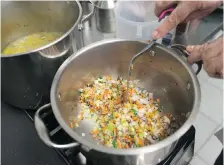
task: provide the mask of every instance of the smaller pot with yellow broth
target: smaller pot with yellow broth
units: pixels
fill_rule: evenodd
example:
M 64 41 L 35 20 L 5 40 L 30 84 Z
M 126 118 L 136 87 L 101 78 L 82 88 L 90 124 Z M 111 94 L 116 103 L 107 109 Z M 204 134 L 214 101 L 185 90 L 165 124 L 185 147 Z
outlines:
M 77 25 L 82 23 L 92 16 L 94 10 L 84 18 L 82 18 L 82 9 L 80 3 L 77 1 L 59 1 L 55 2 L 51 1 L 4 1 L 0 3 L 3 7 L 2 9 L 1 24 L 1 67 L 2 71 L 1 92 L 3 101 L 19 108 L 30 109 L 35 109 L 42 104 L 42 102 L 49 100 L 49 94 L 52 81 L 57 70 L 66 58 L 72 54 L 76 50 L 81 48 L 82 43 L 78 43 L 81 41 L 81 36 Z

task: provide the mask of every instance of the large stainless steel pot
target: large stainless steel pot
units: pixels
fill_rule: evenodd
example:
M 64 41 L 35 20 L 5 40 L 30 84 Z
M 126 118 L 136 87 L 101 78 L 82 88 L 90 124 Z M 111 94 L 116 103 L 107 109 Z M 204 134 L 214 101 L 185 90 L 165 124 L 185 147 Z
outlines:
M 114 11 L 115 3 L 117 3 L 113 0 L 112 1 L 110 0 L 103 1 L 99 0 L 101 1 L 90 1 L 95 7 L 95 12 L 96 26 L 99 31 L 108 33 L 115 32 L 115 24 L 116 26 L 115 19 L 115 15 Z
M 91 126 L 86 122 L 81 123 L 79 128 L 73 129 L 69 128 L 70 119 L 77 115 L 78 109 L 76 105 L 78 89 L 88 82 L 88 78 L 92 76 L 107 75 L 119 75 L 127 79 L 128 66 L 132 57 L 146 46 L 146 43 L 134 41 L 120 40 L 106 40 L 89 45 L 67 59 L 58 70 L 53 81 L 51 92 L 51 103 L 44 106 L 37 111 L 35 115 L 35 126 L 40 137 L 48 146 L 59 148 L 74 147 L 81 145 L 83 153 L 88 157 L 94 157 L 100 164 L 125 165 L 155 165 L 166 157 L 173 149 L 178 140 L 192 125 L 199 110 L 200 98 L 200 88 L 198 80 L 195 73 L 184 57 L 184 52 L 181 47 L 176 45 L 171 48 L 167 48 L 159 44 L 153 45 L 152 49 L 140 57 L 135 61 L 133 73 L 133 79 L 138 79 L 142 81 L 142 85 L 149 91 L 153 92 L 155 96 L 161 98 L 161 103 L 164 107 L 165 111 L 177 115 L 181 122 L 180 128 L 173 134 L 167 138 L 155 144 L 140 148 L 128 149 L 119 149 L 109 148 L 96 144 L 89 134 Z M 45 126 L 40 117 L 45 108 L 52 105 L 53 112 L 57 120 L 63 129 L 77 142 L 69 144 L 59 145 L 54 143 L 50 140 Z M 201 68 L 201 64 L 199 64 L 199 71 Z M 82 137 L 83 132 L 86 136 Z
M 60 32 L 64 34 L 61 37 L 55 41 L 47 45 L 30 52 L 21 54 L 7 55 L 1 55 L 1 80 L 2 100 L 19 108 L 34 109 L 41 105 L 41 101 L 49 100 L 50 88 L 53 78 L 57 70 L 64 60 L 75 51 L 83 46 L 81 42 L 82 40 L 82 35 L 78 29 L 78 25 L 80 25 L 93 15 L 93 11 L 84 17 L 82 19 L 82 9 L 80 3 L 76 1 L 6 1 L 1 1 L 2 10 L 1 13 L 1 49 L 11 42 L 19 38 L 33 33 L 45 31 L 46 32 Z

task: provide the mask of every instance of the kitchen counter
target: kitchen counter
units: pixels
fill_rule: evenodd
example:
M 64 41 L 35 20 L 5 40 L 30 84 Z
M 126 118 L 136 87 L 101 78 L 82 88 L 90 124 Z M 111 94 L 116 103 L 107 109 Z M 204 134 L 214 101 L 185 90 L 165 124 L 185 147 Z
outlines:
M 18 109 L 11 106 L 7 105 L 2 102 L 1 109 L 1 114 L 2 120 L 1 124 L 2 132 L 1 140 L 2 161 L 2 165 L 65 165 L 64 161 L 58 156 L 54 149 L 48 147 L 40 140 L 30 119 L 26 115 L 24 111 Z M 220 30 L 218 28 L 223 20 L 223 15 L 221 11 L 216 11 L 211 15 L 207 17 L 200 22 L 195 25 L 190 24 L 189 27 L 188 32 L 183 35 L 182 40 L 179 36 L 180 41 L 186 44 L 200 44 L 212 38 L 207 36 L 214 31 L 216 32 Z M 98 31 L 95 26 L 95 22 L 94 18 L 89 22 L 85 23 L 84 28 L 84 41 L 85 45 L 101 40 L 105 38 L 115 38 L 115 33 L 105 34 Z

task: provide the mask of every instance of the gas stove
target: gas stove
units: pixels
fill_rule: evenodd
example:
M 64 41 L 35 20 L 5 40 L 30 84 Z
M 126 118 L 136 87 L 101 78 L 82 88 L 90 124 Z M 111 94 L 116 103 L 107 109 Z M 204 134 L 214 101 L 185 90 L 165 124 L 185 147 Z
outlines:
M 193 156 L 194 152 L 195 133 L 195 129 L 193 125 L 179 140 L 175 148 L 167 158 L 159 163 L 158 165 L 185 165 L 189 164 L 190 161 Z M 62 129 L 57 121 L 54 116 L 52 109 L 49 108 L 49 109 L 44 112 L 46 113 L 41 114 L 41 117 L 47 128 L 49 132 L 49 135 L 52 141 L 59 144 L 65 144 L 73 142 L 73 139 Z M 96 161 L 88 159 L 81 153 L 79 148 L 75 147 L 77 148 L 59 149 L 55 149 L 55 150 L 58 154 L 58 156 L 62 158 L 64 160 L 67 165 L 99 165 L 92 162 L 96 162 Z M 34 112 L 32 111 L 26 111 L 25 109 L 25 112 L 32 122 L 34 117 Z

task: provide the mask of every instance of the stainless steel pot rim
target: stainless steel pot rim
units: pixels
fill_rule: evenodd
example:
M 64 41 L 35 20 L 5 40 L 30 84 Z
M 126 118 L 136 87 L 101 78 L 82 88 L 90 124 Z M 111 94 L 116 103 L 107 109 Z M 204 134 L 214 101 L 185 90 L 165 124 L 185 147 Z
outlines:
M 135 155 L 153 152 L 165 147 L 177 140 L 187 132 L 192 125 L 195 119 L 198 112 L 199 112 L 199 108 L 201 99 L 201 93 L 198 80 L 193 70 L 187 62 L 183 60 L 180 56 L 174 54 L 174 55 L 183 65 L 185 67 L 189 70 L 190 77 L 192 78 L 195 92 L 194 91 L 195 99 L 192 111 L 185 123 L 173 134 L 167 138 L 155 144 L 139 148 L 123 149 L 117 149 L 105 147 L 101 145 L 93 144 L 85 140 L 74 132 L 66 123 L 61 117 L 60 112 L 56 104 L 56 98 L 57 96 L 56 91 L 58 84 L 57 84 L 64 71 L 69 64 L 84 52 L 99 45 L 100 45 L 117 42 L 125 42 L 130 41 L 132 40 L 116 39 L 109 39 L 97 42 L 96 42 L 85 47 L 81 49 L 77 52 L 68 58 L 60 67 L 57 72 L 55 76 L 51 87 L 51 91 L 50 95 L 53 112 L 57 120 L 64 130 L 75 140 L 82 145 L 83 145 L 91 149 L 97 150 L 97 151 L 110 154 L 123 155 Z M 146 43 L 147 45 L 146 41 L 141 43 Z M 138 42 L 140 41 L 135 41 Z
M 59 38 L 56 40 L 48 44 L 36 49 L 23 53 L 19 53 L 11 55 L 7 55 L 1 54 L 1 57 L 6 58 L 15 57 L 13 56 L 18 56 L 27 55 L 27 54 L 36 52 L 47 48 L 59 42 L 69 35 L 80 22 L 82 15 L 82 8 L 80 2 L 74 0 L 70 2 L 76 2 L 79 8 L 79 15 L 77 20 L 73 26 L 65 33 Z

